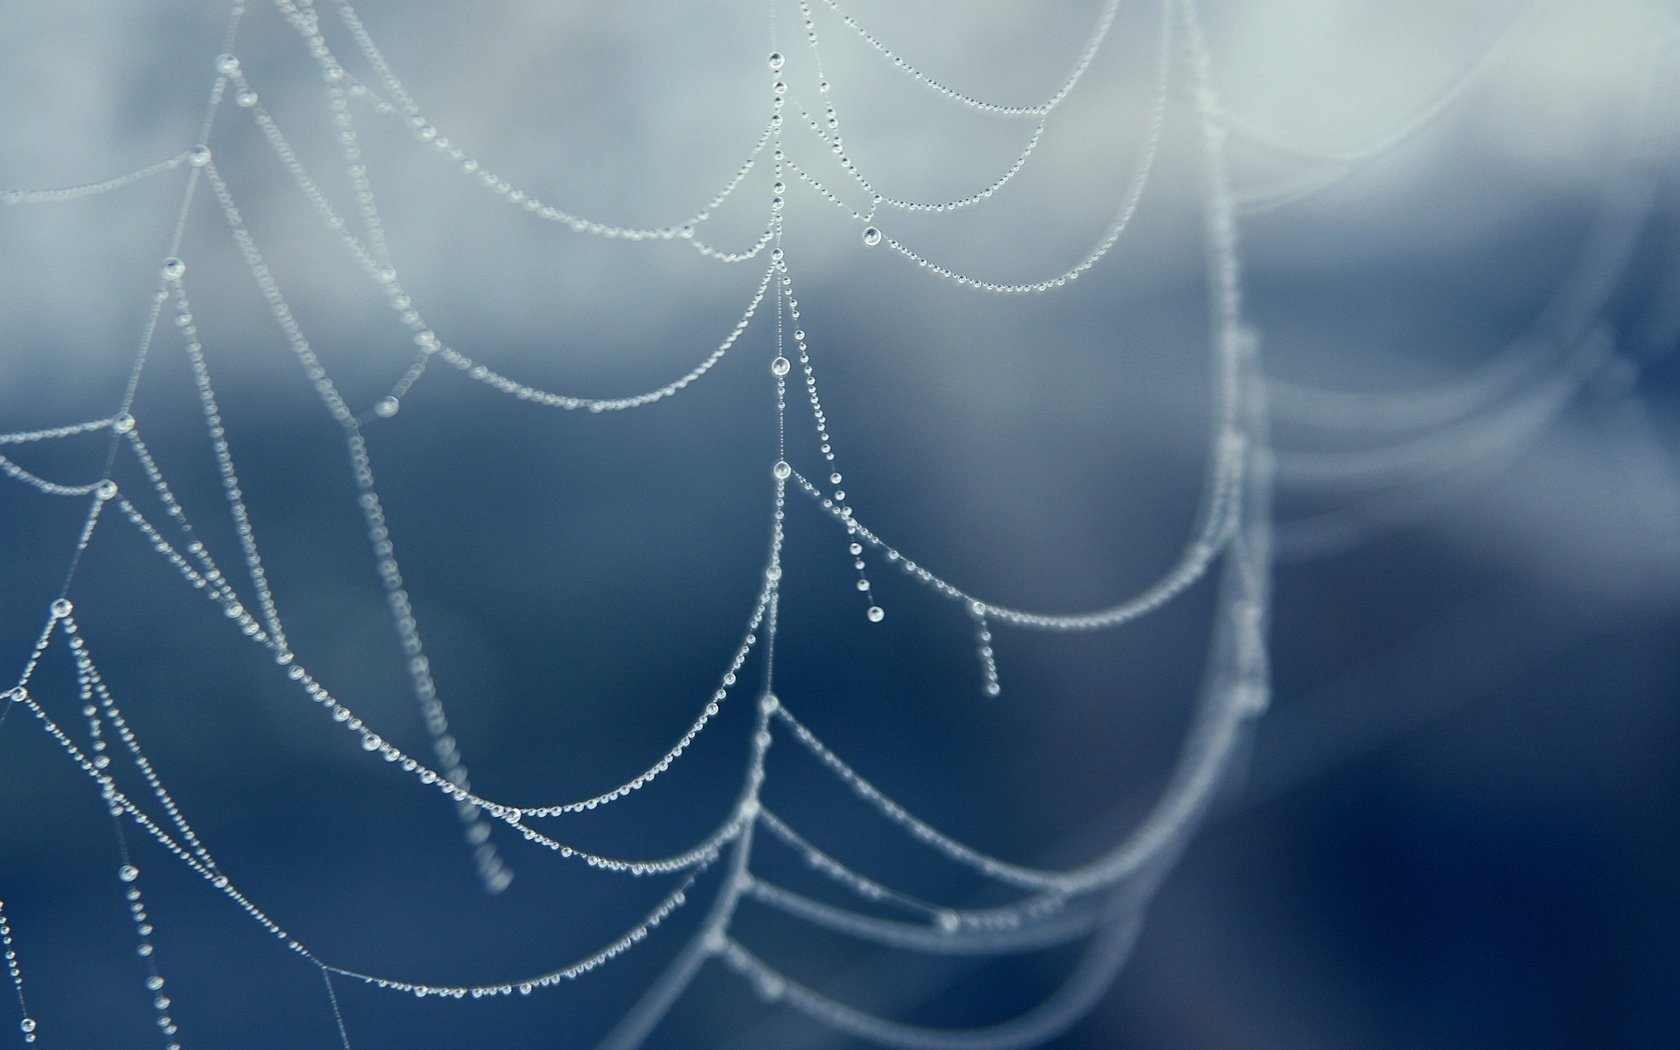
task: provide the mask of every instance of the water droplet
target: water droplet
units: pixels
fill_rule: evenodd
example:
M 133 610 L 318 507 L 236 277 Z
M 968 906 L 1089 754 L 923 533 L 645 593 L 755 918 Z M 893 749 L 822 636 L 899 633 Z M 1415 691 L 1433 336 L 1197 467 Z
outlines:
M 940 911 L 935 919 L 940 930 L 947 933 L 955 933 L 961 926 L 961 917 L 953 911 Z
M 984 687 L 985 694 L 990 697 L 998 697 L 1001 693 L 1001 684 L 995 681 L 988 681 Z
M 779 480 L 786 480 L 792 475 L 792 466 L 785 461 L 779 461 L 772 467 L 772 472 L 775 478 Z
M 236 104 L 242 108 L 252 108 L 258 104 L 259 98 L 255 92 L 249 91 L 243 91 L 238 94 L 235 99 Z
M 134 417 L 130 414 L 125 412 L 114 418 L 112 425 L 114 431 L 118 434 L 127 434 L 131 432 L 135 429 L 136 422 Z
M 184 274 L 186 266 L 182 260 L 176 257 L 169 257 L 164 260 L 161 270 L 164 279 L 172 282 L 179 281 Z
M 773 211 L 781 211 L 784 207 L 785 202 L 783 198 L 779 196 L 774 196 L 771 201 L 771 207 Z
M 118 487 L 116 483 L 108 478 L 100 482 L 95 489 L 95 493 L 98 498 L 103 501 L 107 501 L 115 497 L 118 491 Z
M 138 878 L 139 871 L 136 866 L 129 864 L 125 864 L 119 869 L 118 876 L 120 880 L 126 883 L 132 883 Z
M 882 234 L 880 230 L 873 226 L 869 226 L 863 231 L 862 238 L 863 243 L 867 246 L 874 246 L 879 244 L 882 239 Z
M 230 76 L 237 74 L 240 69 L 240 63 L 238 57 L 225 53 L 218 56 L 215 63 L 217 71 L 223 75 Z
M 785 993 L 785 983 L 781 978 L 768 974 L 763 974 L 755 983 L 758 993 L 762 999 L 768 1002 L 774 1002 L 782 998 Z
M 785 58 L 780 52 L 774 51 L 768 55 L 768 64 L 770 69 L 775 70 L 781 69 L 785 63 Z
M 53 601 L 50 607 L 51 613 L 55 618 L 60 619 L 70 616 L 73 611 L 73 605 L 71 601 L 66 598 L 60 598 Z
M 396 415 L 400 408 L 400 401 L 395 396 L 386 396 L 378 401 L 374 407 L 375 414 L 382 418 L 390 418 Z
M 192 167 L 201 168 L 207 166 L 212 158 L 212 152 L 207 146 L 199 145 L 188 151 L 188 162 Z
M 791 362 L 786 358 L 782 356 L 778 356 L 771 361 L 770 369 L 772 374 L 778 377 L 786 376 L 791 370 Z
M 776 96 L 782 96 L 786 94 L 787 90 L 787 84 L 779 79 L 773 86 L 773 91 Z
M 786 187 L 784 182 L 778 180 L 771 185 L 772 193 L 778 195 L 785 193 Z
M 880 622 L 884 619 L 885 613 L 883 608 L 879 606 L 870 606 L 866 614 L 869 621 L 876 623 Z

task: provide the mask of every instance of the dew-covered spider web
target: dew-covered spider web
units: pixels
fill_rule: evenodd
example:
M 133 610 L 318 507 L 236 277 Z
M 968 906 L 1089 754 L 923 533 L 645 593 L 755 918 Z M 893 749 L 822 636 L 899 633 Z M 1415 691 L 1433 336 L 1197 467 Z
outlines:
M 734 5 L 457 4 L 276 0 L 152 9 L 83 1 L 0 12 L 0 505 L 1 509 L 0 928 L 19 1046 L 560 1047 L 1488 1045 L 1474 1025 L 1348 1005 L 1281 1020 L 1252 1005 L 1323 946 L 1279 932 L 1342 924 L 1334 894 L 1296 901 L 1257 950 L 1220 947 L 1216 919 L 1280 873 L 1254 841 L 1193 878 L 1217 905 L 1170 902 L 1175 870 L 1206 832 L 1500 688 L 1527 692 L 1534 711 L 1597 711 L 1614 786 L 1671 766 L 1680 497 L 1672 467 L 1680 312 L 1680 185 L 1674 180 L 1680 21 L 1660 3 L 1101 0 L 1035 5 L 776 0 Z M 1464 757 L 1481 778 L 1629 817 L 1628 843 L 1671 825 L 1674 792 L 1602 798 L 1513 763 L 1539 743 Z M 1674 869 L 1630 853 L 1629 899 Z M 1459 740 L 1511 740 L 1509 729 L 1453 722 Z

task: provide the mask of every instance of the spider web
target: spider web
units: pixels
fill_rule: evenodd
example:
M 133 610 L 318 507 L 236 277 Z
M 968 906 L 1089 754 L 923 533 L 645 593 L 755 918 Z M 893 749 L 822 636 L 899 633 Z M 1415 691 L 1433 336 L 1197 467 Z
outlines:
M 1408 385 L 1305 360 L 1302 382 L 1266 376 L 1273 337 L 1244 275 L 1246 231 L 1406 158 L 1548 26 L 1546 4 L 1476 15 L 1463 44 L 1377 134 L 1318 148 L 1246 115 L 1197 4 L 1096 5 L 1052 24 L 999 17 L 992 36 L 933 33 L 905 13 L 813 0 L 647 22 L 636 13 L 392 11 L 278 0 L 164 32 L 146 90 L 174 152 L 93 183 L 62 157 L 65 189 L 4 189 L 8 241 L 61 303 L 18 353 L 0 448 L 12 524 L 8 629 L 20 671 L 0 717 L 13 809 L 0 924 L 25 1043 L 99 1039 L 163 1045 L 515 1045 L 814 1045 L 821 1038 L 911 1047 L 1030 1047 L 1053 1041 L 1096 1007 L 1137 945 L 1146 909 L 1202 823 L 1240 779 L 1257 717 L 1269 706 L 1273 561 L 1337 553 L 1464 497 L 1591 400 L 1614 420 L 1639 558 L 1587 569 L 1606 588 L 1642 593 L 1675 565 L 1676 492 L 1631 378 L 1674 345 L 1674 262 L 1647 266 L 1672 146 L 1672 24 L 1635 5 L 1603 17 L 1629 71 L 1589 179 L 1597 194 L 1567 263 L 1521 274 L 1548 291 L 1488 307 L 1473 325 L 1479 363 Z M 57 937 L 36 904 L 58 881 L 102 887 L 92 934 Z M 29 73 L 47 121 L 108 87 L 80 66 Z M 121 959 L 120 1007 L 75 1016 Z M 17 863 L 64 839 L 50 864 Z

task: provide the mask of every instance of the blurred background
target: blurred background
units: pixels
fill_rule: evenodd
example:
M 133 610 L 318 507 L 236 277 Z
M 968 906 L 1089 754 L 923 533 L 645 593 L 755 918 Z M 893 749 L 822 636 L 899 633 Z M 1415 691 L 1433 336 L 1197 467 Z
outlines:
M 1680 218 L 1674 162 L 1674 17 L 1640 4 L 1259 0 L 1202 5 L 1238 218 L 1245 310 L 1273 384 L 1279 557 L 1271 615 L 1274 701 L 1214 809 L 1149 909 L 1133 958 L 1095 1009 L 1050 1045 L 1065 1048 L 1590 1047 L 1680 1045 L 1672 1004 L 1680 990 L 1680 479 Z M 880 195 L 939 204 L 980 192 L 1016 163 L 1039 121 L 965 108 L 897 69 L 824 3 L 811 4 L 821 71 L 796 4 L 368 3 L 356 10 L 432 125 L 514 187 L 591 221 L 642 227 L 685 223 L 733 177 L 767 127 L 772 48 L 786 55 L 785 150 L 826 192 L 787 176 L 784 247 L 843 483 L 861 522 L 953 584 L 1001 605 L 1073 613 L 1111 605 L 1160 577 L 1192 535 L 1207 472 L 1210 399 L 1202 144 L 1178 35 L 1158 150 L 1130 226 L 1089 273 L 1044 295 L 1001 296 L 959 287 L 860 237 L 869 199 L 805 122 L 833 102 L 849 159 Z M 510 398 L 437 361 L 366 434 L 393 539 L 452 728 L 481 794 L 520 805 L 585 798 L 638 774 L 697 716 L 741 641 L 766 566 L 776 453 L 775 312 L 769 300 L 728 355 L 678 396 L 626 413 L 565 412 Z M 69 588 L 86 643 L 158 773 L 234 883 L 324 960 L 350 969 L 437 983 L 516 981 L 587 956 L 631 926 L 674 884 L 599 873 L 498 833 L 513 886 L 486 896 L 450 803 L 368 754 L 110 507 Z M 790 499 L 774 689 L 801 720 L 882 790 L 957 839 L 1021 863 L 1070 867 L 1125 836 L 1156 799 L 1184 741 L 1211 635 L 1210 582 L 1125 628 L 1073 636 L 993 626 L 1002 695 L 987 697 L 967 614 L 866 554 L 882 623 L 868 623 L 843 531 L 804 498 Z M 581 236 L 488 192 L 397 118 L 351 100 L 393 267 L 427 324 L 452 346 L 518 381 L 579 396 L 628 397 L 681 377 L 730 334 L 768 262 L 719 263 L 686 241 Z M 256 538 L 298 661 L 387 739 L 418 755 L 429 748 L 369 549 L 345 448 L 202 184 L 185 213 L 179 257 Z M 222 4 L 122 5 L 0 5 L 0 190 L 88 184 L 180 155 L 196 142 L 228 24 Z M 190 173 L 183 164 L 104 194 L 0 207 L 0 432 L 108 418 L 127 384 Z M 99 792 L 20 705 L 0 725 L 0 890 L 42 1046 L 161 1046 Z M 295 319 L 355 412 L 370 411 L 411 364 L 413 335 L 311 207 L 252 117 L 269 112 L 326 198 L 354 224 L 359 214 L 320 71 L 279 10 L 254 3 L 231 44 L 260 107 L 221 104 L 207 144 Z M 1016 176 L 973 208 L 876 214 L 887 238 L 986 282 L 1034 282 L 1070 269 L 1104 236 L 1148 150 L 1163 21 L 1159 5 L 1127 4 Z M 185 1047 L 339 1046 L 321 978 L 131 825 L 126 829 Z M 884 952 L 746 903 L 734 935 L 789 976 L 859 1008 L 922 1025 L 985 1026 L 1030 1009 L 1067 977 L 1081 945 L 987 959 Z M 718 883 L 711 873 L 670 923 L 597 973 L 526 998 L 440 1002 L 338 981 L 353 1046 L 594 1046 L 687 941 Z M 1057 93 L 1091 37 L 1104 5 L 848 1 L 839 8 L 905 61 L 964 96 L 1029 107 Z M 674 854 L 710 833 L 741 789 L 762 651 L 716 721 L 671 771 L 631 798 L 544 828 L 582 848 L 625 857 Z M 771 749 L 764 802 L 830 853 L 882 882 L 954 907 L 1009 899 L 897 831 L 785 738 Z M 232 577 L 242 561 L 184 345 L 166 307 L 133 404 L 140 431 L 207 546 Z M 21 672 L 67 571 L 89 502 L 0 480 L 0 658 Z M 647 1043 L 659 1047 L 818 1047 L 850 1044 L 711 963 Z M 18 467 L 71 486 L 105 477 L 109 431 L 0 448 Z M 763 156 L 696 236 L 722 252 L 750 249 L 768 221 L 772 174 Z M 69 732 L 85 734 L 73 661 L 55 644 L 33 675 L 30 692 Z M 852 904 L 780 843 L 760 837 L 753 870 L 815 897 Z M 794 389 L 787 411 L 787 458 L 808 477 L 826 474 L 810 409 Z M 109 474 L 154 522 L 167 516 L 126 448 Z M 348 69 L 378 83 L 326 4 L 322 31 Z

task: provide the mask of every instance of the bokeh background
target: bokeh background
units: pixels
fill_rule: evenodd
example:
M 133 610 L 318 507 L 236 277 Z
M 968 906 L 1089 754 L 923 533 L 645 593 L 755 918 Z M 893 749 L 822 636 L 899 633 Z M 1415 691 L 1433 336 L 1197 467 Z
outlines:
M 1672 123 L 1674 20 L 1637 4 L 1262 0 L 1203 4 L 1219 97 L 1244 122 L 1307 146 L 1356 151 L 1429 109 L 1467 70 L 1480 69 L 1429 124 L 1316 196 L 1240 220 L 1247 317 L 1277 380 L 1372 395 L 1445 390 L 1516 358 L 1537 362 L 1466 429 L 1446 428 L 1415 465 L 1369 485 L 1279 487 L 1280 562 L 1272 617 L 1275 701 L 1218 805 L 1151 907 L 1133 959 L 1097 1008 L 1053 1045 L 1066 1048 L 1654 1046 L 1679 1044 L 1680 494 L 1676 479 L 1680 252 Z M 368 435 L 396 545 L 456 735 L 480 792 L 512 802 L 568 801 L 627 779 L 670 744 L 702 706 L 742 635 L 766 558 L 775 439 L 773 312 L 766 308 L 734 351 L 681 396 L 628 414 L 567 414 L 514 401 L 436 365 Z M 1070 612 L 1108 605 L 1158 577 L 1191 533 L 1206 470 L 1209 392 L 1200 143 L 1177 51 L 1161 152 L 1132 228 L 1080 282 L 1039 297 L 994 297 L 955 287 L 860 239 L 858 221 L 790 178 L 785 245 L 845 485 L 863 522 L 956 584 L 1003 604 Z M 230 876 L 329 962 L 418 981 L 513 981 L 586 955 L 636 921 L 668 884 L 600 875 L 500 835 L 514 886 L 486 898 L 448 803 L 368 756 L 119 518 L 108 513 L 70 588 L 89 645 L 158 771 Z M 1058 637 L 995 627 L 1003 695 L 984 697 L 968 617 L 879 564 L 870 571 L 886 620 L 867 624 L 841 532 L 798 499 L 790 506 L 776 690 L 797 715 L 885 791 L 957 838 L 1020 861 L 1065 866 L 1097 854 L 1146 813 L 1180 748 L 1210 636 L 1211 586 L 1119 631 Z M 815 110 L 817 75 L 795 4 L 370 3 L 360 14 L 435 125 L 511 182 L 571 212 L 631 226 L 680 222 L 735 173 L 769 116 L 769 48 L 786 52 L 792 99 Z M 596 397 L 634 394 L 680 376 L 729 332 L 764 270 L 706 260 L 685 243 L 599 240 L 532 219 L 453 170 L 395 120 L 354 108 L 395 266 L 431 326 L 465 352 L 529 384 Z M 343 442 L 266 310 L 208 193 L 188 210 L 180 255 L 260 546 L 299 659 L 386 737 L 419 754 L 426 748 L 357 510 Z M 224 7 L 0 5 L 0 189 L 74 185 L 142 167 L 193 145 L 225 31 Z M 184 168 L 70 204 L 0 206 L 0 431 L 106 417 L 121 398 L 186 183 Z M 156 1037 L 103 804 L 26 711 L 0 722 L 0 887 L 44 1047 L 146 1046 Z M 1029 164 L 980 208 L 880 217 L 887 234 L 950 267 L 997 281 L 1034 280 L 1072 265 L 1103 233 L 1146 141 L 1161 11 L 1127 3 L 1088 74 L 1053 115 Z M 184 1046 L 266 1048 L 338 1045 L 319 976 L 130 827 Z M 381 294 L 320 225 L 243 108 L 223 104 L 209 144 L 301 327 L 358 410 L 386 393 L 414 351 Z M 892 68 L 818 2 L 814 19 L 850 156 L 883 194 L 942 202 L 975 192 L 1016 159 L 1034 125 L 956 107 Z M 924 958 L 870 949 L 742 905 L 737 936 L 792 976 L 858 1006 L 923 1024 L 983 1025 L 1028 1009 L 1067 975 L 1078 947 L 990 960 Z M 716 879 L 665 929 L 597 974 L 526 999 L 442 1003 L 338 982 L 355 1047 L 583 1047 L 598 1041 L 687 938 Z M 1080 53 L 1100 4 L 843 4 L 878 39 L 960 91 L 1009 103 L 1047 98 Z M 646 791 L 553 831 L 607 854 L 674 853 L 706 834 L 738 792 L 755 689 L 744 689 L 686 758 Z M 892 830 L 786 741 L 772 749 L 767 803 L 839 858 L 922 897 L 958 905 L 1005 899 Z M 133 414 L 205 541 L 230 571 L 240 560 L 179 335 L 165 324 L 153 345 Z M 68 567 L 86 504 L 0 483 L 0 658 L 20 670 Z M 355 214 L 319 74 L 277 11 L 256 3 L 234 39 L 245 73 L 329 198 Z M 731 1048 L 847 1045 L 712 964 L 648 1045 Z M 97 436 L 0 450 L 30 471 L 72 484 L 99 479 L 108 444 Z M 762 162 L 701 233 L 727 251 L 749 246 L 767 221 L 770 174 Z M 1257 193 L 1327 169 L 1235 136 L 1228 147 L 1234 187 Z M 1581 343 L 1610 349 L 1541 427 L 1501 410 L 1562 374 Z M 1390 434 L 1345 436 L 1279 415 L 1279 460 L 1383 445 Z M 789 107 L 788 154 L 856 208 L 864 201 Z M 56 646 L 31 689 L 65 726 L 79 725 L 73 666 Z M 754 869 L 821 896 L 824 883 L 767 840 Z M 820 462 L 808 409 L 792 402 L 788 458 L 809 474 Z M 111 476 L 160 520 L 131 456 Z M 354 46 L 325 9 L 328 38 L 353 69 Z

